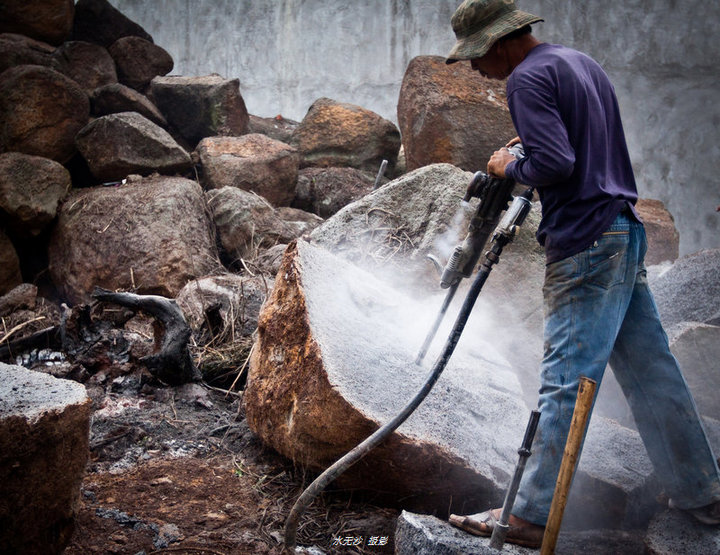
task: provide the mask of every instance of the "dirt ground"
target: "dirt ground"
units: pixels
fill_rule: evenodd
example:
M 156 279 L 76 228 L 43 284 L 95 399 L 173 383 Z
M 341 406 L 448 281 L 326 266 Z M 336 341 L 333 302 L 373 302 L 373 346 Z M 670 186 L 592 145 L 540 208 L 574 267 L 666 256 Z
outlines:
M 314 476 L 263 446 L 247 427 L 242 410 L 241 394 L 228 393 L 197 384 L 175 387 L 141 385 L 129 375 L 106 388 L 88 387 L 94 406 L 90 440 L 91 454 L 81 492 L 80 506 L 74 534 L 65 555 L 106 554 L 281 554 L 284 523 L 292 505 Z M 298 545 L 319 547 L 325 553 L 392 553 L 397 510 L 377 507 L 349 492 L 330 492 L 315 501 L 301 518 L 298 530 Z

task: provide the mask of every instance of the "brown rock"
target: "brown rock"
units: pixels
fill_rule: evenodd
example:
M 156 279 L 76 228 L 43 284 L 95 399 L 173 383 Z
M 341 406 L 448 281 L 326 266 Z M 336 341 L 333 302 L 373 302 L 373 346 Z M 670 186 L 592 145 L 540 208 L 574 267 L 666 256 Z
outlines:
M 107 48 L 120 38 L 127 36 L 138 36 L 152 43 L 152 37 L 139 25 L 128 18 L 115 8 L 106 0 L 78 0 L 75 6 L 75 15 L 72 30 L 72 39 L 99 44 Z
M 278 243 L 286 243 L 295 238 L 292 228 L 279 216 L 274 208 L 263 198 L 255 194 L 233 187 L 226 187 L 206 192 L 207 204 L 210 210 L 223 253 L 223 257 L 229 267 L 236 268 L 241 266 L 241 259 L 248 260 L 254 259 L 260 250 L 270 247 Z
M 62 43 L 68 36 L 72 28 L 75 9 L 74 0 L 4 0 L 0 5 L 0 32 L 7 32 L 21 34 L 54 45 Z
M 22 283 L 22 278 L 19 260 L 15 249 L 12 243 L 5 233 L 0 228 L 0 295 L 3 295 Z
M 228 80 L 214 74 L 209 76 L 193 77 L 171 76 L 152 79 L 150 97 L 168 121 L 193 148 L 202 138 L 216 136 L 239 136 L 246 132 L 249 116 L 239 89 L 239 79 Z
M 66 380 L 60 380 L 46 374 L 0 363 L 0 481 L 3 485 L 3 494 L 0 498 L 0 543 L 5 553 L 61 553 L 70 540 L 79 503 L 80 487 L 88 457 L 89 431 L 91 403 L 82 384 Z
M 299 171 L 296 193 L 292 206 L 311 212 L 326 219 L 348 204 L 372 192 L 374 188 L 375 178 L 370 174 L 354 168 L 338 168 L 305 168 Z
M 24 65 L 11 68 L 0 74 L 0 119 L 4 124 L 0 129 L 0 152 L 9 151 L 16 151 L 50 158 L 61 163 L 67 162 L 75 152 L 74 138 L 78 131 L 87 124 L 89 117 L 89 100 L 79 85 L 69 78 L 49 68 L 30 65 Z
M 407 67 L 400 92 L 398 104 L 398 121 L 402 135 L 408 171 L 433 163 L 447 162 L 469 171 L 485 170 L 491 154 L 516 135 L 506 103 L 504 83 L 485 79 L 471 69 L 467 63 L 445 64 L 445 59 L 438 56 L 420 56 L 413 59 Z
M 60 46 L 55 53 L 56 60 L 61 72 L 78 83 L 89 96 L 95 88 L 117 82 L 117 75 L 114 61 L 106 49 L 100 45 L 79 41 L 69 41 Z
M 55 218 L 60 201 L 66 196 L 72 186 L 69 172 L 60 164 L 49 159 L 12 152 L 0 154 L 0 207 L 8 216 L 10 224 L 18 235 L 38 235 Z
M 138 91 L 144 91 L 154 77 L 167 75 L 173 68 L 174 63 L 169 53 L 162 48 L 142 38 L 134 36 L 127 36 L 119 39 L 109 47 L 109 52 L 116 64 L 119 81 L 124 84 Z
M 132 289 L 141 294 L 157 294 L 173 298 L 189 280 L 211 273 L 219 267 L 201 189 L 196 183 L 187 179 L 155 176 L 116 187 L 97 187 L 72 191 L 62 207 L 49 245 L 49 261 L 50 275 L 62 294 L 73 303 L 87 302 L 95 285 L 112 290 Z
M 315 101 L 293 134 L 292 144 L 296 145 L 301 155 L 301 167 L 349 166 L 370 171 L 377 172 L 383 159 L 387 159 L 390 173 L 395 166 L 400 146 L 400 135 L 396 125 L 375 113 L 355 105 L 337 102 L 326 98 L 322 98 Z
M 58 65 L 53 56 L 55 48 L 49 44 L 29 38 L 25 36 L 11 33 L 4 33 L 0 35 L 0 73 L 9 68 L 19 65 L 39 65 L 58 69 Z
M 419 389 L 426 376 L 413 362 L 418 339 L 409 329 L 424 326 L 409 299 L 369 273 L 301 240 L 288 248 L 273 289 L 260 314 L 257 340 L 251 357 L 249 378 L 243 399 L 250 428 L 277 451 L 311 468 L 324 469 L 394 416 Z M 519 383 L 500 365 L 487 361 L 475 364 L 458 355 L 446 369 L 436 388 L 443 393 L 429 396 L 416 412 L 379 447 L 339 478 L 340 485 L 388 492 L 393 499 L 403 498 L 403 507 L 491 502 L 506 485 L 506 473 L 497 469 L 512 468 L 526 410 L 517 398 Z M 492 427 L 477 426 L 477 421 L 492 421 Z M 505 388 L 503 392 L 496 389 L 501 381 Z
M 298 122 L 284 118 L 281 114 L 271 118 L 263 118 L 250 114 L 247 131 L 249 133 L 258 133 L 266 135 L 271 138 L 287 143 L 291 141 L 293 132 L 299 124 Z
M 650 199 L 639 199 L 637 203 L 636 208 L 644 224 L 647 236 L 648 248 L 645 258 L 646 265 L 658 264 L 664 261 L 674 262 L 679 256 L 679 234 L 675 226 L 673 217 L 661 201 Z
M 119 83 L 113 83 L 94 90 L 90 98 L 93 115 L 102 116 L 116 113 L 133 111 L 138 113 L 160 126 L 164 128 L 168 125 L 165 119 L 157 108 L 147 97 L 135 90 Z
M 85 159 L 93 175 L 98 179 L 104 181 L 120 180 L 133 173 L 147 175 L 155 171 L 165 174 L 187 171 L 192 165 L 190 155 L 163 129 L 136 112 L 124 112 L 98 118 L 83 128 L 76 137 L 77 148 Z
M 289 205 L 294 198 L 299 164 L 299 157 L 297 151 L 289 145 L 260 134 L 253 134 L 240 137 L 209 137 L 202 140 L 196 149 L 202 166 L 202 181 L 205 188 L 214 189 L 230 186 L 257 193 L 276 206 Z
M 0 297 L 0 317 L 4 317 L 18 310 L 33 310 L 36 306 L 38 299 L 38 287 L 29 283 L 22 283 L 9 291 Z

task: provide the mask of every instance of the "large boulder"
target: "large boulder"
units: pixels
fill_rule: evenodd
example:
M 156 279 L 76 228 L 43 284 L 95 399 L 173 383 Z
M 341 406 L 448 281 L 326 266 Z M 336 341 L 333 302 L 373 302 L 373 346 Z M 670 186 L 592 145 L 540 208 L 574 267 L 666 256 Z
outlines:
M 188 281 L 215 271 L 219 266 L 201 189 L 197 183 L 187 179 L 156 176 L 115 187 L 98 187 L 74 190 L 62 206 L 49 244 L 49 269 L 53 280 L 62 294 L 73 303 L 88 302 L 93 289 L 96 285 L 111 290 L 131 289 L 141 294 L 157 294 L 173 298 Z
M 637 203 L 636 208 L 643 222 L 647 236 L 648 248 L 645 258 L 646 265 L 653 265 L 668 261 L 673 262 L 679 257 L 679 235 L 672 216 L 661 201 L 650 199 L 639 199 Z
M 151 42 L 140 37 L 134 36 L 128 36 L 119 39 L 109 47 L 109 52 L 117 67 L 118 78 L 120 82 L 138 91 L 144 91 L 155 76 L 164 76 L 172 70 L 174 65 L 173 59 L 167 51 Z
M 419 56 L 411 60 L 405 72 L 399 96 L 397 111 L 408 171 L 430 164 L 444 162 L 450 163 L 472 172 L 485 169 L 491 154 L 516 135 L 506 103 L 504 83 L 483 78 L 466 63 L 446 65 L 443 56 Z
M 720 318 L 720 249 L 707 249 L 678 259 L 669 269 L 651 281 L 651 287 L 664 325 L 670 332 L 672 327 L 683 322 L 717 323 Z
M 127 36 L 138 36 L 152 42 L 152 37 L 139 25 L 128 18 L 115 8 L 106 0 L 78 0 L 75 6 L 75 15 L 72 30 L 72 39 L 99 44 L 107 48 L 120 38 Z
M 242 260 L 250 261 L 255 259 L 261 251 L 280 243 L 286 244 L 307 231 L 307 227 L 293 225 L 290 217 L 285 217 L 262 197 L 235 187 L 226 187 L 206 192 L 207 204 L 211 213 L 224 260 L 229 267 L 238 268 L 242 266 Z
M 717 527 L 701 524 L 691 516 L 675 510 L 667 510 L 655 518 L 648 528 L 645 540 L 644 553 L 651 555 L 675 555 L 683 553 L 698 555 L 714 555 L 720 552 L 720 533 Z
M 0 497 L 0 544 L 4 553 L 61 553 L 70 540 L 79 504 L 80 487 L 88 457 L 89 433 L 91 402 L 83 385 L 72 381 L 60 380 L 46 374 L 0 363 L 0 478 L 3 493 Z
M 22 35 L 10 33 L 2 33 L 0 36 L 0 73 L 11 67 L 19 65 L 37 65 L 50 67 L 54 69 L 58 69 L 58 65 L 53 55 L 56 49 L 52 46 L 46 43 L 32 39 Z
M 293 132 L 299 124 L 299 122 L 285 118 L 281 114 L 271 118 L 264 118 L 250 114 L 249 117 L 247 133 L 258 133 L 266 135 L 271 138 L 287 143 L 291 141 Z
M 8 215 L 9 223 L 18 235 L 38 235 L 55 218 L 60 201 L 66 196 L 72 186 L 69 172 L 59 163 L 46 158 L 13 152 L 0 154 L 0 209 Z
M 15 151 L 46 157 L 65 164 L 76 152 L 74 139 L 79 130 L 88 123 L 89 115 L 89 100 L 87 95 L 75 81 L 47 67 L 27 65 L 13 67 L 0 74 L 0 121 L 4 122 L 0 129 L 0 152 Z
M 113 83 L 95 89 L 90 96 L 92 114 L 96 116 L 103 116 L 123 112 L 136 112 L 163 128 L 167 128 L 167 122 L 156 106 L 144 95 L 133 89 L 119 83 Z
M 73 25 L 75 6 L 74 0 L 4 0 L 0 5 L 0 32 L 7 32 L 20 34 L 54 45 L 62 43 L 69 35 Z
M 295 196 L 292 206 L 314 213 L 324 218 L 328 218 L 348 204 L 370 193 L 374 190 L 375 177 L 371 174 L 354 168 L 331 167 L 327 168 L 304 168 L 299 172 Z M 383 185 L 388 180 L 382 180 Z
M 111 56 L 105 48 L 96 44 L 80 41 L 69 41 L 60 46 L 54 53 L 59 70 L 79 84 L 89 96 L 95 88 L 118 82 L 115 64 Z
M 22 283 L 22 278 L 19 259 L 17 253 L 13 244 L 0 227 L 0 295 L 3 295 Z
M 192 162 L 189 154 L 173 139 L 169 133 L 137 112 L 123 112 L 98 118 L 80 130 L 76 138 L 77 148 L 85 159 L 94 177 L 102 181 L 120 180 L 133 173 L 147 175 L 156 171 L 163 174 L 174 174 L 190 169 Z
M 358 267 L 300 240 L 288 249 L 271 294 L 260 315 L 257 340 L 251 357 L 249 380 L 244 396 L 248 421 L 252 429 L 267 443 L 285 455 L 313 469 L 322 470 L 394 416 L 421 387 L 427 372 L 414 364 L 414 358 L 425 327 L 434 315 L 421 309 L 407 297 Z M 381 445 L 338 479 L 345 485 L 387 492 L 393 499 L 403 498 L 405 505 L 448 509 L 499 501 L 511 471 L 529 411 L 519 399 L 519 384 L 504 362 L 488 344 L 483 362 L 458 349 L 436 386 L 417 411 Z
M 314 167 L 345 166 L 376 172 L 384 159 L 388 160 L 389 172 L 395 167 L 400 147 L 400 135 L 396 125 L 373 112 L 355 105 L 337 102 L 327 98 L 320 98 L 314 102 L 293 134 L 292 144 L 296 145 L 301 155 L 301 167 L 316 166 Z
M 206 189 L 218 189 L 228 186 L 235 187 L 256 193 L 262 196 L 275 206 L 289 205 L 294 198 L 299 166 L 299 157 L 297 151 L 287 144 L 270 138 L 261 134 L 251 134 L 240 137 L 209 137 L 202 140 L 196 149 L 202 168 L 202 183 Z
M 238 79 L 227 80 L 216 74 L 207 76 L 195 77 L 176 76 L 156 77 L 151 81 L 150 96 L 168 121 L 188 144 L 194 147 L 202 138 L 216 136 L 238 136 L 246 133 L 249 117 L 245 104 L 240 92 Z

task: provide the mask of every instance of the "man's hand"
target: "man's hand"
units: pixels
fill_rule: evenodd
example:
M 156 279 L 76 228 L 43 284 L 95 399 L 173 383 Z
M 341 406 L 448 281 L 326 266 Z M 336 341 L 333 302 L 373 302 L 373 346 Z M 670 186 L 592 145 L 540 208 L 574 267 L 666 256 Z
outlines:
M 510 153 L 507 147 L 503 147 L 503 148 L 494 152 L 489 161 L 487 167 L 487 173 L 493 177 L 502 178 L 506 178 L 505 168 L 510 162 L 515 161 L 515 157 Z

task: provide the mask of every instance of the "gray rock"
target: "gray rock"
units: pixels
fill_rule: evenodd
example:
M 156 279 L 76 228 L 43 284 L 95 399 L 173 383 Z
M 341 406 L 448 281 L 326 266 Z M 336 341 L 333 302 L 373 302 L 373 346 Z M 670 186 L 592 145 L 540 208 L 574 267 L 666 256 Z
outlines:
M 674 264 L 650 284 L 664 325 L 668 331 L 677 324 L 684 322 L 708 322 L 717 317 L 720 312 L 720 249 L 707 249 L 678 259 Z
M 165 119 L 158 109 L 147 97 L 135 90 L 119 83 L 114 83 L 95 89 L 91 95 L 91 103 L 93 115 L 100 116 L 108 115 L 114 113 L 133 111 L 137 112 L 158 125 L 164 128 L 168 125 Z
M 437 517 L 411 513 L 404 510 L 398 518 L 395 535 L 395 555 L 494 555 L 499 552 L 489 547 L 489 538 L 474 536 L 456 528 Z M 583 532 L 566 532 L 561 529 L 555 551 L 556 555 L 575 555 L 581 553 L 591 553 L 595 555 L 635 555 L 643 551 L 642 535 L 636 532 L 612 530 L 599 530 Z M 502 552 L 517 555 L 538 553 L 537 550 L 525 548 L 505 542 Z
M 46 374 L 0 363 L 0 480 L 3 485 L 2 501 L 0 505 L 0 543 L 5 553 L 60 553 L 69 541 L 73 530 L 73 520 L 78 508 L 80 486 L 88 456 L 89 427 L 91 403 L 83 385 L 70 381 L 56 379 Z
M 720 551 L 720 528 L 701 524 L 691 516 L 676 510 L 667 510 L 657 516 L 652 522 L 648 528 L 645 540 L 646 554 L 651 555 L 675 555 L 682 554 L 705 555 L 717 555 Z
M 372 192 L 374 188 L 375 176 L 354 168 L 335 167 L 337 168 L 306 168 L 299 171 L 296 193 L 292 206 L 311 212 L 326 219 L 348 204 Z M 384 179 L 381 184 L 387 183 Z
M 130 174 L 138 174 L 147 175 L 156 171 L 163 174 L 172 174 L 188 170 L 192 164 L 190 156 L 166 131 L 138 113 L 134 112 L 123 112 L 98 118 L 83 128 L 76 137 L 77 148 L 87 162 L 94 177 L 103 181 L 121 180 Z

